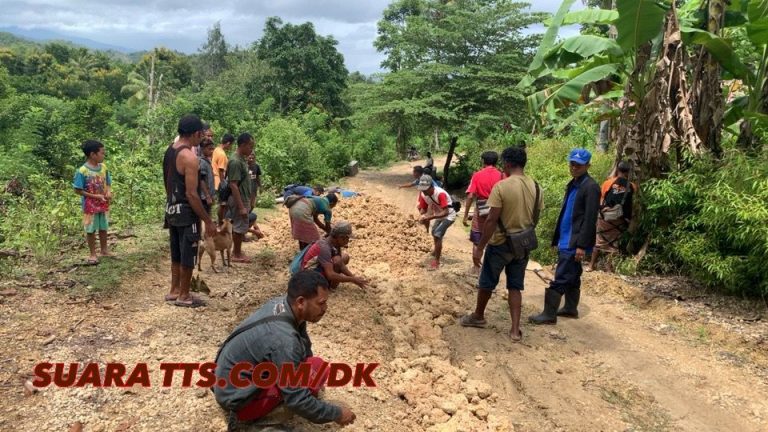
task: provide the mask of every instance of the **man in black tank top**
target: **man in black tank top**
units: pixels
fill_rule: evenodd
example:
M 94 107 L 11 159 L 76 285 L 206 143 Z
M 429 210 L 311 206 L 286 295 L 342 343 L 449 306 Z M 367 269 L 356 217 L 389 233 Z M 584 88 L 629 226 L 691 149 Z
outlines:
M 206 236 L 213 236 L 216 232 L 216 228 L 209 214 L 205 210 L 199 194 L 199 162 L 191 148 L 198 146 L 203 136 L 203 124 L 196 115 L 186 115 L 180 119 L 178 127 L 179 139 L 166 150 L 163 162 L 163 170 L 166 193 L 166 203 L 165 220 L 170 232 L 171 266 L 171 292 L 165 296 L 165 301 L 173 301 L 175 306 L 192 307 L 205 306 L 202 300 L 190 294 L 190 284 L 197 257 L 197 249 L 200 238 L 200 221 L 204 221 Z

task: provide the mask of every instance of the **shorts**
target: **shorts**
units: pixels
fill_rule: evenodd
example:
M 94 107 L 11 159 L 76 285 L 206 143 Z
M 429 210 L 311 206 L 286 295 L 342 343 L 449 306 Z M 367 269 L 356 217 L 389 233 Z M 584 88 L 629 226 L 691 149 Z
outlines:
M 93 234 L 97 231 L 107 231 L 109 226 L 108 221 L 108 217 L 106 213 L 98 213 L 94 214 L 84 214 L 83 222 L 85 230 L 87 234 Z
M 442 239 L 446 233 L 448 228 L 455 222 L 446 218 L 441 220 L 436 220 L 433 224 L 431 232 L 432 236 L 439 239 Z
M 179 263 L 182 267 L 189 268 L 194 268 L 196 264 L 200 234 L 199 224 L 195 224 L 184 226 L 170 226 L 169 230 L 170 234 L 170 239 L 171 259 L 172 263 Z
M 225 217 L 232 220 L 233 232 L 238 234 L 245 235 L 248 231 L 250 227 L 251 223 L 251 219 L 250 215 L 251 209 L 247 208 L 249 215 L 248 217 L 244 218 L 241 216 L 235 214 L 235 207 L 232 206 L 228 208 L 228 210 Z
M 520 291 L 524 290 L 524 281 L 525 273 L 528 261 L 528 257 L 521 259 L 513 259 L 510 250 L 506 244 L 496 246 L 492 245 L 488 245 L 485 251 L 477 288 L 489 291 L 493 291 L 499 283 L 501 272 L 505 270 L 507 281 L 507 289 Z

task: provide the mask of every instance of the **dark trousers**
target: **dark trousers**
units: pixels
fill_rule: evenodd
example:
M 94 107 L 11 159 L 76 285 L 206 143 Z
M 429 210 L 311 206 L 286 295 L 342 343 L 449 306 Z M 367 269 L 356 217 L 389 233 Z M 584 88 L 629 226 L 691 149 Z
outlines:
M 555 272 L 555 278 L 550 284 L 550 288 L 561 294 L 571 291 L 576 291 L 580 289 L 582 271 L 583 273 L 582 263 L 574 260 L 574 255 L 560 251 L 558 254 L 558 261 Z

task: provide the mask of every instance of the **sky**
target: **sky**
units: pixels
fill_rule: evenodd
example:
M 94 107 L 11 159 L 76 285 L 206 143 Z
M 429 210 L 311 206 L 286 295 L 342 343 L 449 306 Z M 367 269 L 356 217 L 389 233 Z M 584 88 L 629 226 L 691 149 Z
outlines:
M 376 23 L 391 0 L 222 0 L 213 1 L 192 0 L 2 0 L 2 12 L 0 16 L 0 27 L 16 27 L 28 30 L 47 30 L 71 37 L 85 38 L 138 51 L 150 49 L 155 46 L 164 46 L 186 53 L 194 53 L 207 40 L 207 30 L 218 20 L 227 43 L 244 47 L 261 37 L 264 22 L 268 16 L 279 16 L 286 22 L 297 24 L 312 21 L 318 34 L 331 35 L 338 41 L 337 49 L 344 55 L 347 69 L 368 74 L 379 72 L 383 56 L 372 46 L 376 36 Z M 534 5 L 531 10 L 555 12 L 562 0 L 528 0 Z M 577 33 L 577 29 L 567 28 L 561 30 L 561 37 Z M 543 31 L 540 25 L 529 31 Z M 583 8 L 578 1 L 572 9 Z

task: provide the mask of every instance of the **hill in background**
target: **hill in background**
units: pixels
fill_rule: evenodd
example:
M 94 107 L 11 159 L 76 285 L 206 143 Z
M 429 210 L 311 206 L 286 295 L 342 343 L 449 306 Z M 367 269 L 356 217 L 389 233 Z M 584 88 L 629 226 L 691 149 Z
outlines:
M 84 47 L 93 50 L 104 52 L 114 59 L 132 63 L 138 61 L 147 51 L 135 51 L 128 48 L 102 43 L 84 38 L 71 37 L 47 30 L 27 30 L 16 27 L 2 27 L 0 30 L 0 46 L 22 46 L 28 48 L 38 48 L 49 42 L 58 42 L 77 47 Z

